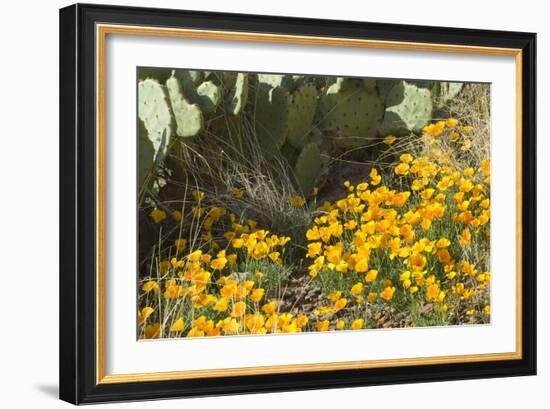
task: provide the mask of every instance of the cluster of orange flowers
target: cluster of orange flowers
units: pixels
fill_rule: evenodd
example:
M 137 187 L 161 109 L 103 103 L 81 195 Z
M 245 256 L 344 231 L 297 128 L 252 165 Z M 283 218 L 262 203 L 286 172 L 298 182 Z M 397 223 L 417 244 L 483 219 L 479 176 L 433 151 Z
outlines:
M 490 283 L 490 271 L 478 272 L 479 251 L 488 251 L 490 208 L 489 188 L 490 180 L 490 163 L 485 159 L 477 169 L 471 167 L 460 171 L 427 155 L 418 157 L 405 153 L 400 156 L 400 162 L 393 167 L 393 183 L 408 188 L 396 191 L 382 184 L 382 179 L 376 168 L 372 168 L 369 180 L 354 186 L 346 182 L 349 196 L 333 203 L 325 203 L 320 209 L 324 214 L 316 218 L 306 234 L 309 241 L 307 257 L 311 259 L 309 274 L 321 283 L 322 287 L 335 290 L 327 295 L 327 304 L 315 311 L 319 315 L 318 328 L 339 328 L 344 325 L 338 317 L 345 317 L 352 328 L 362 326 L 371 311 L 381 310 L 395 302 L 396 309 L 406 303 L 434 303 L 439 314 L 453 314 L 479 315 L 488 319 L 490 305 L 484 303 L 488 292 L 479 293 Z M 456 120 L 450 119 L 429 125 L 424 131 L 432 137 L 453 136 Z M 481 258 L 487 260 L 487 254 L 481 254 Z
M 196 205 L 190 211 L 202 224 L 201 248 L 186 251 L 188 242 L 180 237 L 173 243 L 175 257 L 158 262 L 157 277 L 146 280 L 141 287 L 141 307 L 137 313 L 141 338 L 207 336 L 357 329 L 379 326 L 374 312 L 391 314 L 429 305 L 443 322 L 468 322 L 468 317 L 477 322 L 487 322 L 490 312 L 488 287 L 492 276 L 486 269 L 488 264 L 490 208 L 490 164 L 487 159 L 477 166 L 458 170 L 437 147 L 437 138 L 445 138 L 458 143 L 457 135 L 470 135 L 471 129 L 451 118 L 428 125 L 423 132 L 435 147 L 420 155 L 401 154 L 398 163 L 385 173 L 373 167 L 367 180 L 355 185 L 346 182 L 347 196 L 333 203 L 326 202 L 315 211 L 316 216 L 305 233 L 307 241 L 307 269 L 312 279 L 310 285 L 320 287 L 324 296 L 311 314 L 281 312 L 281 302 L 266 290 L 265 270 L 281 268 L 288 262 L 291 269 L 299 263 L 284 259 L 284 249 L 290 239 L 257 228 L 255 221 L 237 222 L 237 216 L 220 207 L 203 207 L 204 192 L 192 192 Z M 212 227 L 224 218 L 231 230 L 223 234 L 224 241 L 213 240 Z M 168 216 L 163 210 L 155 209 L 149 214 L 155 223 L 162 223 Z M 293 197 L 291 201 L 295 207 L 308 206 L 303 198 Z M 181 212 L 172 212 L 171 217 L 179 222 L 182 217 Z

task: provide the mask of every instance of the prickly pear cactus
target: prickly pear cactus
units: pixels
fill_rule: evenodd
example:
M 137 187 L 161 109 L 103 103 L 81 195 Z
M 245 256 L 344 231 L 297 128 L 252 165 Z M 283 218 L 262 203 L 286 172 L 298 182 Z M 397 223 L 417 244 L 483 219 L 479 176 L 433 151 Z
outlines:
M 321 170 L 321 159 L 319 147 L 314 143 L 305 144 L 296 161 L 295 172 L 298 183 L 304 195 L 308 196 L 311 192 L 315 184 L 317 178 Z
M 278 86 L 273 88 L 268 84 L 264 83 L 258 83 L 256 93 L 254 117 L 256 136 L 261 147 L 267 153 L 273 153 L 280 149 L 285 142 L 288 130 L 289 95 L 286 89 Z
M 283 87 L 287 88 L 292 81 L 291 76 L 287 75 L 279 74 L 257 74 L 258 82 L 263 84 L 267 84 L 273 88 L 278 87 Z
M 166 87 L 162 85 L 155 79 L 146 79 L 138 83 L 138 118 L 142 121 L 147 132 L 147 138 L 151 141 L 155 154 L 155 158 L 164 156 L 171 137 L 174 125 L 170 106 L 168 93 Z
M 196 88 L 197 102 L 205 113 L 214 111 L 218 106 L 222 100 L 223 95 L 220 87 L 216 85 L 211 81 L 204 81 Z
M 142 120 L 138 118 L 138 167 L 139 187 L 141 187 L 147 179 L 150 173 L 153 171 L 155 163 L 155 151 L 152 143 L 149 138 L 147 130 Z
M 182 87 L 179 80 L 174 75 L 167 80 L 166 84 L 170 98 L 171 105 L 176 124 L 176 135 L 183 137 L 191 137 L 197 135 L 203 127 L 203 116 L 200 108 L 195 104 L 190 103 L 184 96 L 182 93 Z
M 369 91 L 374 92 L 376 89 L 376 83 L 377 81 L 373 79 L 362 79 L 364 88 L 368 90 Z
M 381 79 L 376 81 L 376 86 L 381 99 L 384 104 L 387 97 L 389 93 L 395 85 L 396 85 L 402 81 L 400 80 Z
M 290 102 L 288 118 L 288 133 L 287 137 L 290 144 L 299 149 L 303 146 L 309 132 L 311 131 L 317 106 L 317 90 L 313 84 L 309 84 L 299 87 L 290 97 Z
M 201 71 L 187 70 L 176 69 L 172 71 L 172 76 L 179 80 L 182 88 L 182 92 L 186 95 L 190 95 L 195 94 L 197 88 L 205 79 L 205 73 Z
M 338 78 L 336 82 L 330 86 L 320 98 L 317 114 L 321 129 L 337 129 L 339 136 L 333 141 L 338 145 L 348 148 L 368 145 L 377 135 L 378 128 L 384 111 L 383 105 L 376 89 L 366 89 L 362 80 Z
M 217 73 L 217 84 L 219 85 L 223 85 L 224 90 L 227 91 L 235 85 L 238 75 L 242 73 L 228 72 L 223 72 L 221 73 Z M 241 74 L 246 76 L 248 76 L 245 74 Z
M 205 75 L 202 71 L 192 70 L 187 70 L 188 75 L 191 82 L 195 85 L 197 85 L 201 83 L 205 77 Z
M 420 88 L 424 88 L 428 89 L 433 90 L 433 87 L 438 83 L 434 81 L 424 80 L 408 80 L 407 83 L 415 85 Z
M 220 74 L 213 72 L 207 72 L 188 70 L 178 70 L 173 70 L 173 76 L 179 81 L 181 94 L 186 99 L 188 103 L 195 104 L 199 106 L 202 112 L 203 116 L 213 113 L 223 100 L 224 93 L 220 81 Z
M 231 85 L 229 94 L 227 96 L 225 104 L 225 109 L 233 115 L 237 115 L 241 113 L 244 109 L 246 105 L 248 98 L 248 75 L 243 73 L 238 73 L 235 78 Z M 228 79 L 225 85 L 229 85 L 229 81 Z
M 306 84 L 311 82 L 311 78 L 301 75 L 275 74 L 257 74 L 258 82 L 267 84 L 273 87 L 279 86 L 285 88 L 290 92 L 294 92 L 300 87 Z
M 392 134 L 401 135 L 420 131 L 432 117 L 433 106 L 431 91 L 427 88 L 423 88 L 405 81 L 401 81 L 394 85 L 387 95 L 386 100 L 386 110 L 384 115 L 384 119 L 380 127 L 380 134 Z
M 443 107 L 445 104 L 458 95 L 461 91 L 463 87 L 463 83 L 459 82 L 440 82 L 435 84 L 432 90 L 433 97 L 435 105 L 439 108 Z
M 138 73 L 138 80 L 154 79 L 158 81 L 159 83 L 164 84 L 168 78 L 172 75 L 172 69 L 167 68 L 146 67 L 142 68 L 139 68 Z
M 305 140 L 305 144 L 312 143 L 314 143 L 321 148 L 321 146 L 323 142 L 323 135 L 321 131 L 317 128 L 316 127 L 312 127 L 306 136 Z

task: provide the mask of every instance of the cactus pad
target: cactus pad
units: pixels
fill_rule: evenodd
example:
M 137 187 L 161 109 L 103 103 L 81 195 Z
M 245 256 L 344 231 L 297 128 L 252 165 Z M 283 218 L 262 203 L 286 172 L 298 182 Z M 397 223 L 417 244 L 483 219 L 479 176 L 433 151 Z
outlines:
M 281 147 L 285 142 L 288 129 L 289 95 L 285 88 L 279 87 L 272 88 L 267 84 L 263 83 L 259 83 L 256 93 L 255 110 L 255 129 L 259 144 L 265 152 L 272 153 Z
M 373 79 L 363 79 L 363 85 L 366 90 L 373 92 L 376 90 L 376 83 L 377 81 Z
M 172 75 L 172 70 L 168 68 L 144 67 L 138 69 L 138 80 L 154 79 L 158 81 L 162 84 L 164 84 L 168 78 Z
M 377 130 L 383 114 L 383 105 L 376 90 L 369 91 L 363 85 L 362 80 L 350 80 L 338 78 L 335 83 L 331 85 L 321 97 L 319 102 L 318 119 L 322 129 L 337 129 L 340 136 L 336 142 L 340 145 L 346 147 L 355 147 L 367 145 L 377 134 Z
M 288 140 L 290 144 L 299 149 L 303 146 L 306 138 L 312 127 L 317 105 L 317 89 L 311 84 L 307 84 L 299 88 L 291 95 L 288 118 Z
M 401 135 L 420 131 L 432 117 L 432 111 L 433 107 L 431 90 L 417 86 L 404 81 L 400 81 L 390 90 L 386 98 L 386 109 L 383 122 L 380 127 L 381 134 L 396 134 Z
M 382 99 L 383 103 L 385 103 L 385 101 L 389 93 L 395 85 L 396 85 L 401 82 L 400 80 L 382 79 L 376 81 L 377 89 L 381 99 Z
M 186 100 L 182 93 L 182 88 L 180 82 L 176 77 L 172 76 L 166 83 L 170 98 L 172 109 L 176 123 L 176 135 L 183 137 L 189 137 L 197 135 L 203 127 L 203 116 L 201 110 L 196 104 L 192 104 Z
M 154 168 L 156 154 L 152 143 L 149 138 L 147 130 L 142 120 L 138 119 L 138 170 L 139 184 L 138 188 L 140 188 L 146 180 L 148 176 Z
M 407 82 L 410 84 L 412 84 L 420 88 L 424 88 L 426 89 L 433 90 L 433 88 L 437 83 L 437 82 L 426 80 L 408 80 Z
M 238 73 L 236 76 L 235 81 L 232 81 L 231 88 L 226 101 L 225 106 L 226 110 L 234 115 L 241 113 L 246 105 L 248 97 L 248 75 L 243 73 Z
M 262 84 L 266 84 L 273 88 L 278 87 L 286 87 L 290 78 L 289 76 L 280 74 L 257 74 L 258 82 Z
M 321 158 L 318 146 L 314 143 L 310 143 L 304 146 L 297 159 L 295 168 L 296 178 L 303 193 L 306 196 L 310 194 L 315 184 L 317 178 L 321 170 Z
M 156 155 L 164 155 L 172 134 L 173 124 L 172 114 L 170 108 L 169 97 L 166 88 L 157 81 L 153 79 L 146 79 L 138 83 L 138 118 L 142 121 L 147 132 L 147 136 L 151 142 Z
M 435 85 L 432 90 L 434 97 L 434 102 L 438 108 L 442 107 L 449 101 L 455 97 L 459 94 L 463 87 L 463 83 L 459 82 L 440 82 Z
M 205 112 L 213 112 L 222 100 L 222 91 L 220 87 L 216 85 L 211 81 L 205 81 L 200 84 L 196 89 L 197 97 L 197 102 L 201 108 Z
M 235 86 L 236 81 L 239 74 L 234 72 L 224 72 L 222 73 L 218 73 L 219 83 L 223 86 L 225 91 L 227 91 L 233 87 Z
M 200 84 L 203 80 L 205 78 L 205 74 L 201 71 L 191 70 L 186 70 L 188 77 L 189 81 L 196 86 Z

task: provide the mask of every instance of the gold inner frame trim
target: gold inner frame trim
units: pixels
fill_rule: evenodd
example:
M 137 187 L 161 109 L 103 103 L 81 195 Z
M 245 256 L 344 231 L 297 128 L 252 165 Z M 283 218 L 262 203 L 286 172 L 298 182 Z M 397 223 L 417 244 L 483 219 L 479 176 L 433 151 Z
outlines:
M 97 150 L 96 177 L 97 240 L 96 245 L 97 262 L 96 281 L 96 317 L 96 384 L 110 384 L 170 380 L 199 379 L 219 377 L 293 373 L 298 372 L 316 372 L 338 370 L 397 367 L 420 365 L 517 360 L 522 358 L 522 171 L 522 49 L 389 41 L 313 36 L 301 36 L 259 33 L 171 28 L 104 24 L 96 24 L 96 31 L 96 146 Z M 477 54 L 515 57 L 516 73 L 516 346 L 513 352 L 409 358 L 303 364 L 162 372 L 122 374 L 105 374 L 105 367 L 105 256 L 105 210 L 104 206 L 105 194 L 105 42 L 108 34 L 147 36 L 230 41 L 349 47 L 393 50 Z

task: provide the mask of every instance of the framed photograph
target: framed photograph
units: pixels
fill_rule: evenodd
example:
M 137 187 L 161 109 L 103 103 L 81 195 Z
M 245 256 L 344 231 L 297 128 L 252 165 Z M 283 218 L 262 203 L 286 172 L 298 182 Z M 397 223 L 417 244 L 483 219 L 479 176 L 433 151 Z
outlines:
M 536 297 L 535 34 L 524 33 L 106 6 L 74 5 L 60 10 L 60 184 L 61 188 L 60 319 L 60 399 L 76 404 L 114 401 L 327 388 L 536 374 Z

